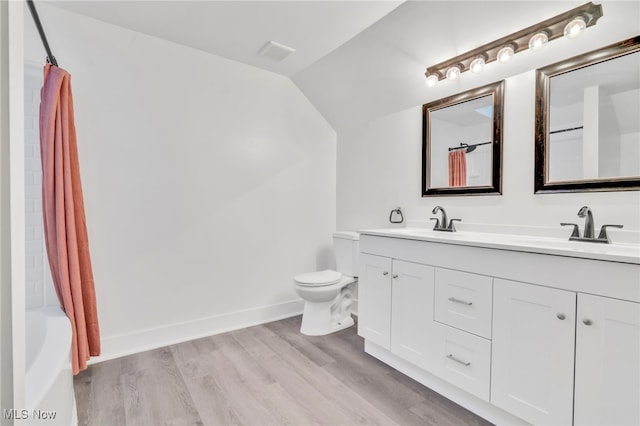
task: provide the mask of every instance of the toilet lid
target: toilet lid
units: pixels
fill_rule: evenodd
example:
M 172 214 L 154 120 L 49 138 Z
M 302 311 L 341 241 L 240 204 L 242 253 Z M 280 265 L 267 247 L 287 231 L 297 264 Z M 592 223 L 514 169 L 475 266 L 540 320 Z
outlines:
M 302 274 L 295 276 L 294 279 L 299 285 L 308 286 L 324 286 L 334 284 L 338 282 L 342 278 L 342 274 L 339 272 L 331 270 L 325 270 L 321 271 Z

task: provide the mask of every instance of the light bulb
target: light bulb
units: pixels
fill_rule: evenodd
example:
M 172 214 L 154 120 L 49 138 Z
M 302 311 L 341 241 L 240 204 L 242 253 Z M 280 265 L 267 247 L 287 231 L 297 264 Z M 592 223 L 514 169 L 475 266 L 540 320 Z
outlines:
M 432 87 L 436 85 L 439 80 L 438 74 L 434 73 L 427 75 L 426 82 L 428 87 Z
M 568 38 L 574 38 L 579 36 L 585 30 L 586 26 L 586 20 L 584 16 L 578 15 L 571 20 L 564 28 L 564 36 Z
M 446 74 L 446 78 L 450 80 L 456 80 L 460 75 L 462 70 L 460 66 L 458 65 L 453 65 L 447 70 Z
M 529 49 L 534 50 L 534 51 L 543 49 L 547 45 L 549 37 L 547 31 L 540 31 L 532 36 L 529 41 Z
M 504 63 L 509 62 L 514 55 L 515 51 L 513 44 L 509 44 L 500 49 L 497 55 L 498 62 Z
M 470 63 L 470 69 L 473 73 L 477 73 L 481 72 L 484 68 L 486 61 L 486 57 L 485 55 L 481 55 L 477 57 Z

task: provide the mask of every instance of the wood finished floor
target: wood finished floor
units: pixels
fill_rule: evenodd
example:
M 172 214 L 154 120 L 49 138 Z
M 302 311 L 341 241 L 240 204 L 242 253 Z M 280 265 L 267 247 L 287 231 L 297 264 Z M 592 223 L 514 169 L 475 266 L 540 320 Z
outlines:
M 363 352 L 363 340 L 357 335 L 355 326 L 328 336 L 310 337 L 299 334 L 300 316 L 162 348 L 93 365 L 75 377 L 75 389 L 80 425 L 357 425 L 436 425 L 440 426 L 485 425 L 489 423 Z

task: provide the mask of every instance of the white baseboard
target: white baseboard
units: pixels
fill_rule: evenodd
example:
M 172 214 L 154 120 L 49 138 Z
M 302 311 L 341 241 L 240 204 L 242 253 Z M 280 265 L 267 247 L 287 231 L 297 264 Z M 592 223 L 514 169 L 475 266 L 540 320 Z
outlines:
M 156 328 L 143 330 L 101 339 L 102 355 L 91 359 L 88 364 L 93 364 L 178 343 L 218 334 L 282 319 L 302 314 L 304 303 L 301 299 L 298 299 L 282 303 L 223 314 L 187 322 L 178 323 Z

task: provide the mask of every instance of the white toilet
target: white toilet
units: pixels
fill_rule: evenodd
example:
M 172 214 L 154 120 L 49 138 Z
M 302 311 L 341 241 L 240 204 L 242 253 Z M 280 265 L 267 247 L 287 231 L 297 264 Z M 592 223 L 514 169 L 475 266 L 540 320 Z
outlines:
M 352 284 L 357 282 L 357 273 L 359 249 L 359 234 L 355 232 L 335 232 L 333 236 L 336 265 L 338 271 L 327 270 L 302 274 L 294 277 L 294 287 L 297 293 L 305 302 L 301 328 L 301 334 L 314 336 L 325 335 L 352 326 L 354 322 L 351 316 L 351 308 L 353 301 L 353 288 Z

